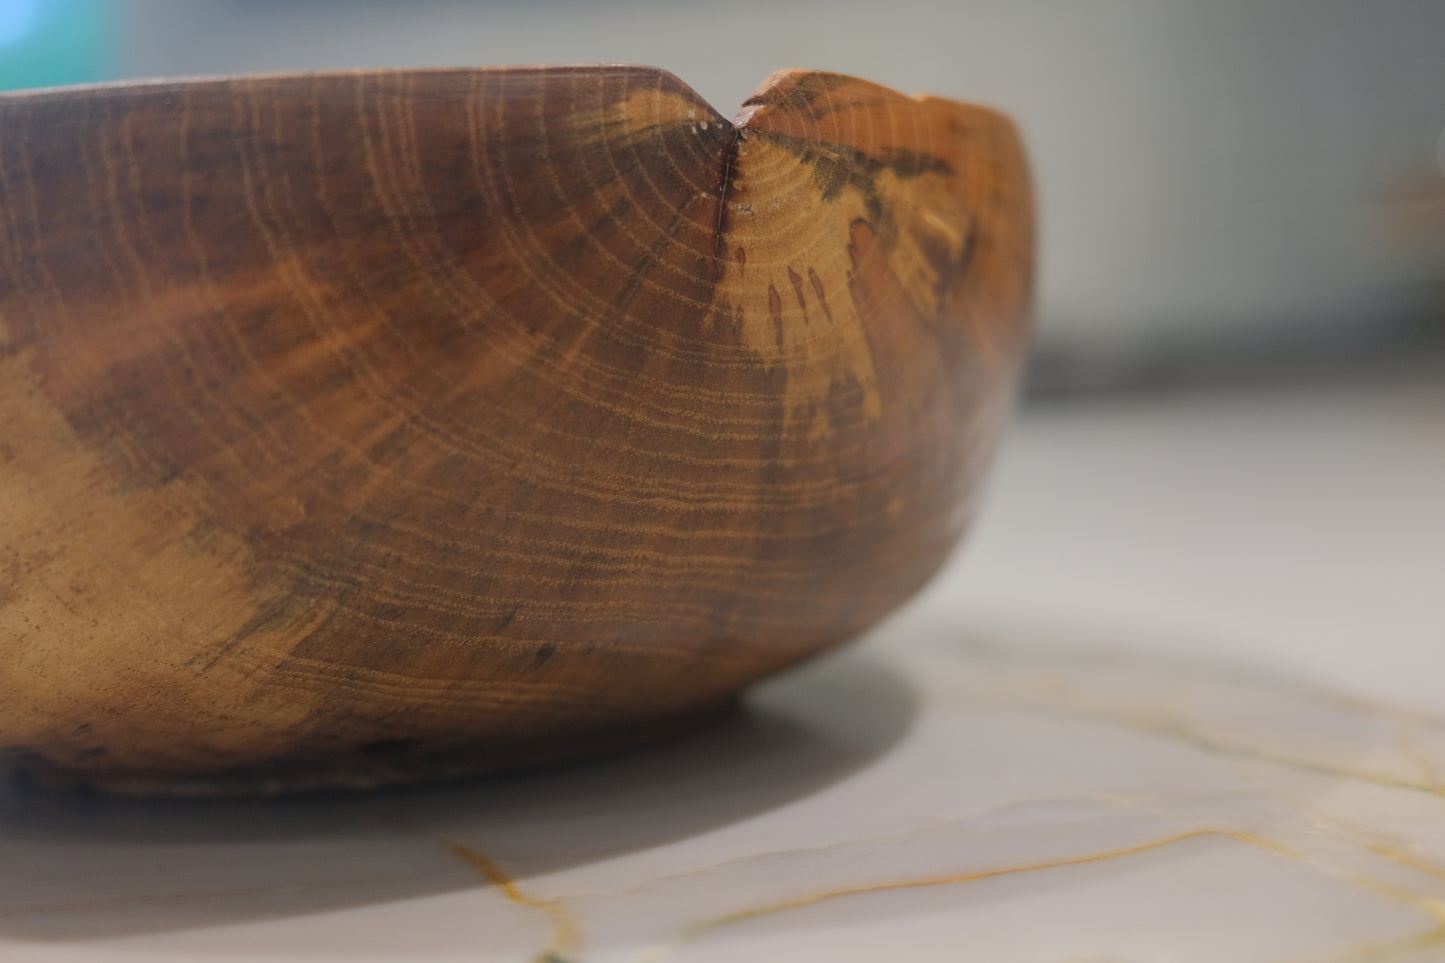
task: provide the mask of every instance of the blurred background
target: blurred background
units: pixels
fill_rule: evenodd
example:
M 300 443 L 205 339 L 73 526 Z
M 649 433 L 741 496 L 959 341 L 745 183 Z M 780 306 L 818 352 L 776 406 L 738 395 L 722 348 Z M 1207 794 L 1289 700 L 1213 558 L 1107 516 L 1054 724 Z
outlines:
M 735 0 L 713 4 L 636 0 L 0 0 L 0 89 L 126 78 L 332 68 L 602 61 L 651 63 L 675 71 L 727 114 L 772 70 L 784 66 L 838 70 L 902 89 L 988 103 L 1016 116 L 1031 150 L 1041 201 L 1040 341 L 1031 384 L 1035 396 L 1326 375 L 1418 364 L 1445 354 L 1445 9 L 1438 0 L 890 0 Z

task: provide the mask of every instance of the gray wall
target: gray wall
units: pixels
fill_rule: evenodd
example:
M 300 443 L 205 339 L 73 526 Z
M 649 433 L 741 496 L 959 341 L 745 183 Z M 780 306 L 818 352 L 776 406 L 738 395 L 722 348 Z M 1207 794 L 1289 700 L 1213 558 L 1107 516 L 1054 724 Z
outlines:
M 642 62 L 671 68 L 728 114 L 765 75 L 785 65 L 856 73 L 898 88 L 986 102 L 1016 114 L 1032 151 L 1043 204 L 1041 314 L 1047 336 L 1061 343 L 1129 344 L 1187 333 L 1329 323 L 1411 307 L 1417 283 L 1445 276 L 1445 175 L 1435 154 L 1445 121 L 1445 4 L 1434 0 L 977 0 L 968 4 L 935 0 L 735 0 L 698 4 L 657 0 L 493 2 L 450 0 L 130 0 L 128 75 L 156 75 L 345 67 L 589 61 Z

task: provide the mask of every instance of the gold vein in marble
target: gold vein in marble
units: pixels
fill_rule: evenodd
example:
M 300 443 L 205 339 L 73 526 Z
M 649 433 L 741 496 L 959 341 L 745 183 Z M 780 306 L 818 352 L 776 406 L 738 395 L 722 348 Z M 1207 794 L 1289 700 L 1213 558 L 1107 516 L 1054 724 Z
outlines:
M 1369 844 L 1367 848 L 1379 855 L 1411 868 L 1445 880 L 1445 868 L 1425 861 L 1392 848 L 1381 844 Z
M 559 901 L 536 897 L 529 894 L 495 862 L 461 843 L 449 843 L 450 850 L 473 867 L 490 883 L 499 889 L 508 901 L 516 905 L 538 911 L 548 917 L 553 923 L 552 938 L 547 948 L 532 958 L 533 963 L 568 963 L 564 954 L 573 950 L 579 942 L 579 930 L 567 909 Z
M 919 824 L 875 835 L 837 840 L 816 845 L 770 849 L 712 862 L 654 877 L 628 887 L 594 891 L 567 892 L 563 895 L 568 902 L 632 896 L 684 881 L 707 877 L 729 868 L 823 854 L 835 854 L 854 847 L 875 847 L 938 835 L 982 817 L 1026 806 L 1072 803 L 1094 803 L 1115 807 L 1137 806 L 1140 800 L 1121 795 L 1092 793 L 1041 797 L 1027 800 L 994 803 Z M 1161 796 L 1162 801 L 1185 797 Z
M 893 881 L 821 891 L 770 904 L 740 910 L 691 926 L 678 941 L 649 955 L 646 963 L 658 963 L 680 950 L 684 945 L 721 928 L 757 918 L 791 911 L 837 899 L 900 890 L 956 885 L 1013 875 L 1101 862 L 1136 855 L 1200 837 L 1224 837 L 1258 846 L 1296 860 L 1300 855 L 1276 842 L 1246 833 L 1215 829 L 1199 829 L 1174 834 L 1163 838 L 1105 852 L 1045 862 L 952 875 Z
M 1445 923 L 1415 935 L 1396 940 L 1364 944 L 1321 957 L 1297 958 L 1287 963 L 1386 963 L 1410 960 L 1427 963 L 1441 958 L 1434 952 L 1445 947 Z M 1415 956 L 1419 953 L 1428 953 L 1428 956 Z
M 1406 954 L 1445 948 L 1445 900 L 1426 896 L 1378 879 L 1332 866 L 1327 866 L 1342 878 L 1355 885 L 1416 909 L 1432 917 L 1435 925 L 1418 934 L 1398 940 L 1366 944 L 1310 961 L 1297 961 L 1297 963 L 1372 963 L 1394 959 Z M 1364 848 L 1377 855 L 1420 872 L 1439 878 L 1445 878 L 1445 869 L 1405 854 L 1393 847 L 1378 843 L 1367 843 Z M 1358 833 L 1364 832 L 1332 817 L 1326 817 L 1347 831 Z
M 1080 691 L 1070 680 L 1032 679 L 1030 685 L 1016 685 L 1006 695 L 1033 697 L 1033 705 L 1164 737 L 1216 756 L 1273 765 L 1305 774 L 1345 779 L 1445 798 L 1445 786 L 1435 780 L 1435 770 L 1427 765 L 1423 751 L 1397 730 L 1395 740 L 1403 755 L 1426 774 L 1426 780 L 1413 779 L 1335 765 L 1256 747 L 1251 747 L 1212 737 L 1162 708 L 1120 707 Z M 1325 703 L 1378 719 L 1403 723 L 1407 721 L 1439 727 L 1443 721 L 1417 713 L 1372 711 L 1368 703 L 1335 693 L 1312 693 Z M 994 701 L 1003 702 L 995 691 Z

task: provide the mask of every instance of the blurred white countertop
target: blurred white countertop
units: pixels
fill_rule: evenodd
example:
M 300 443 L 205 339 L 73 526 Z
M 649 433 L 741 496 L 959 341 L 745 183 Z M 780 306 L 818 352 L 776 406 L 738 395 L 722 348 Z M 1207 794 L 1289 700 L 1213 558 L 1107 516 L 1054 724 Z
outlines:
M 347 797 L 220 803 L 159 802 L 51 795 L 16 787 L 0 790 L 0 959 L 6 963 L 210 960 L 725 961 L 1419 961 L 1445 959 L 1445 378 L 1407 378 L 1346 388 L 1315 387 L 1114 401 L 1030 409 L 1011 436 L 971 543 L 922 597 L 863 641 L 761 687 L 733 720 L 643 753 L 587 765 L 441 788 Z

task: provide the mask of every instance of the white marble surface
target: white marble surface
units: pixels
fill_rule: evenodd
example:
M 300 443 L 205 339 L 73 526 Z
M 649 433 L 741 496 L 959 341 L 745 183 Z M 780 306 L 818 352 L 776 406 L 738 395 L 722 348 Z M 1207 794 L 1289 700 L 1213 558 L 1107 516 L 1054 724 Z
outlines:
M 973 545 L 921 599 L 865 641 L 759 689 L 746 713 L 710 730 L 630 758 L 458 787 L 345 798 L 239 803 L 159 803 L 0 791 L 0 961 L 43 961 L 431 959 L 544 961 L 875 960 L 1085 961 L 1420 961 L 1445 959 L 1445 387 L 1437 378 L 1346 390 L 1313 390 L 1031 412 L 1014 437 Z

